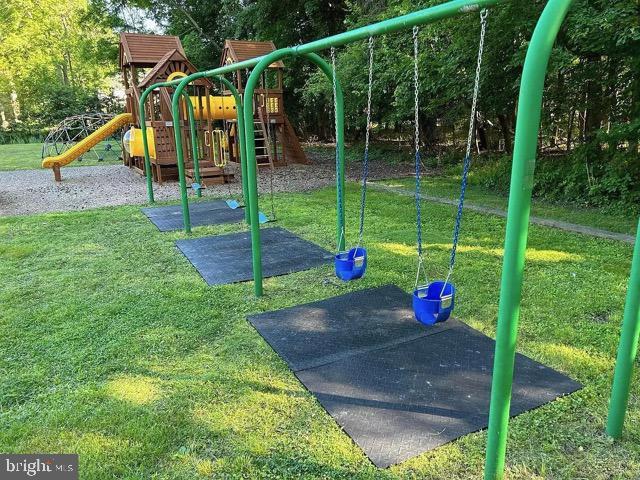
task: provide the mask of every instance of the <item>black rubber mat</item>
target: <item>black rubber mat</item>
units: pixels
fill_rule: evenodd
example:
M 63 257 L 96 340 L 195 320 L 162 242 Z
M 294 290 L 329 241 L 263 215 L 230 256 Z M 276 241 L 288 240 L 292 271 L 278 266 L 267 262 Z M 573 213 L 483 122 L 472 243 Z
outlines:
M 209 286 L 252 280 L 253 276 L 250 231 L 231 234 L 181 240 L 176 241 L 176 245 L 198 271 Z M 275 227 L 261 229 L 262 259 L 263 277 L 271 277 L 306 270 L 331 262 L 333 258 L 332 253 L 282 228 Z
M 292 307 L 255 316 L 249 319 L 262 335 L 285 360 L 294 371 L 320 366 L 368 350 L 390 346 L 451 328 L 452 323 L 446 322 L 438 324 L 431 329 L 426 329 L 414 319 L 413 312 L 405 305 L 407 294 L 396 286 L 386 286 L 373 289 L 358 291 L 319 302 Z
M 424 327 L 412 318 L 411 296 L 393 285 L 348 294 L 309 304 L 253 316 L 248 319 L 267 341 L 287 362 L 301 381 L 353 440 L 357 443 L 376 466 L 385 467 L 398 463 L 467 434 L 487 427 L 495 341 L 454 319 L 432 327 Z M 511 411 L 512 416 L 537 407 L 581 388 L 580 384 L 548 367 L 517 354 Z
M 217 200 L 216 201 L 200 202 L 190 202 L 189 207 L 191 226 L 201 226 L 240 222 L 244 220 L 244 211 L 242 208 L 234 209 L 229 208 L 224 200 Z M 143 208 L 142 211 L 159 230 L 163 232 L 176 230 L 180 230 L 184 227 L 181 204 L 168 206 Z

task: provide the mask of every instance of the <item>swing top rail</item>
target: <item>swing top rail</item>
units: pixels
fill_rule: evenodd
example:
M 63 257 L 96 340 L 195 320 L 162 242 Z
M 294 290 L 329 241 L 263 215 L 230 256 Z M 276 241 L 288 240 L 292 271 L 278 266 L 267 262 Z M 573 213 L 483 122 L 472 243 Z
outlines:
M 332 47 L 340 46 L 360 40 L 409 29 L 414 26 L 418 26 L 433 23 L 439 20 L 464 14 L 476 12 L 484 8 L 505 2 L 505 0 L 455 0 L 449 2 L 365 26 L 304 44 L 292 47 L 293 55 L 312 53 Z

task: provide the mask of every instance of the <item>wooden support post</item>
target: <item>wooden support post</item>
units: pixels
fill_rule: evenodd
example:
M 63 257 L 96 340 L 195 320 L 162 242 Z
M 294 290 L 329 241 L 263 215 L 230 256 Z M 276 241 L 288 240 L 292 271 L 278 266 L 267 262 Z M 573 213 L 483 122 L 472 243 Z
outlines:
M 60 165 L 56 163 L 52 167 L 54 175 L 54 178 L 56 182 L 60 182 L 62 181 L 61 174 Z

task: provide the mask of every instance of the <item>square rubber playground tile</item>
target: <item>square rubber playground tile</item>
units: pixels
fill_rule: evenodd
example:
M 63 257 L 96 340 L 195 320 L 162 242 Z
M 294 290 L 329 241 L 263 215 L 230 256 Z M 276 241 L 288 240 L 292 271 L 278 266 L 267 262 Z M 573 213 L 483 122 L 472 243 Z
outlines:
M 298 378 L 377 467 L 387 467 L 471 433 L 487 427 L 495 341 L 455 319 L 427 328 L 413 319 L 412 297 L 393 285 L 351 293 L 304 305 L 250 317 L 249 321 L 290 367 Z M 511 417 L 532 409 L 580 389 L 581 385 L 568 377 L 519 353 L 516 358 Z
M 189 207 L 191 226 L 200 226 L 242 222 L 244 219 L 244 211 L 242 208 L 234 209 L 229 208 L 225 201 L 221 200 L 216 201 L 198 202 L 190 202 Z M 180 230 L 184 227 L 181 205 L 166 206 L 143 208 L 142 211 L 159 230 L 163 232 L 176 230 Z
M 208 285 L 218 285 L 253 280 L 252 257 L 250 231 L 230 234 L 182 240 L 175 242 L 178 248 L 198 271 Z M 263 277 L 272 277 L 305 270 L 330 263 L 333 259 L 333 254 L 315 244 L 305 240 L 289 231 L 279 227 L 261 229 L 262 259 Z

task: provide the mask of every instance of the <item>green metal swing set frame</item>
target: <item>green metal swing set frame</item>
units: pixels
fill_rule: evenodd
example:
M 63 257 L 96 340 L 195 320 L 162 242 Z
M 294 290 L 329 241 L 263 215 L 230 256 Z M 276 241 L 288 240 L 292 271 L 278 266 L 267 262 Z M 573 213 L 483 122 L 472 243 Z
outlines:
M 484 476 L 485 480 L 503 479 L 504 472 L 508 425 L 526 250 L 543 90 L 547 67 L 555 39 L 573 0 L 549 0 L 537 23 L 529 45 L 523 69 L 519 96 L 501 284 Z M 262 73 L 273 63 L 287 57 L 303 57 L 320 68 L 331 82 L 333 74 L 332 67 L 316 53 L 321 50 L 430 23 L 447 18 L 477 11 L 501 3 L 505 0 L 454 0 L 446 3 L 297 46 L 279 49 L 265 56 L 190 75 L 173 81 L 154 84 L 145 90 L 140 99 L 140 119 L 142 130 L 149 201 L 153 203 L 153 189 L 145 125 L 144 104 L 149 92 L 161 87 L 174 87 L 172 107 L 184 226 L 186 233 L 191 232 L 180 123 L 181 119 L 180 102 L 187 84 L 201 78 L 214 78 L 224 83 L 234 95 L 238 113 L 238 125 L 243 196 L 245 200 L 245 218 L 251 229 L 252 261 L 256 296 L 263 295 L 263 284 L 254 131 L 243 126 L 253 124 L 253 102 L 244 102 L 233 85 L 222 75 L 244 69 L 252 69 L 244 91 L 245 98 L 252 98 Z M 621 436 L 630 393 L 630 383 L 640 335 L 640 241 L 635 242 L 608 416 L 607 434 L 616 439 Z M 344 191 L 344 108 L 342 87 L 336 82 L 336 131 L 337 153 L 336 189 L 337 197 Z M 344 202 L 337 202 L 337 249 L 344 249 Z M 188 109 L 192 138 L 194 133 L 192 109 Z M 193 158 L 197 179 L 199 175 L 197 158 Z

